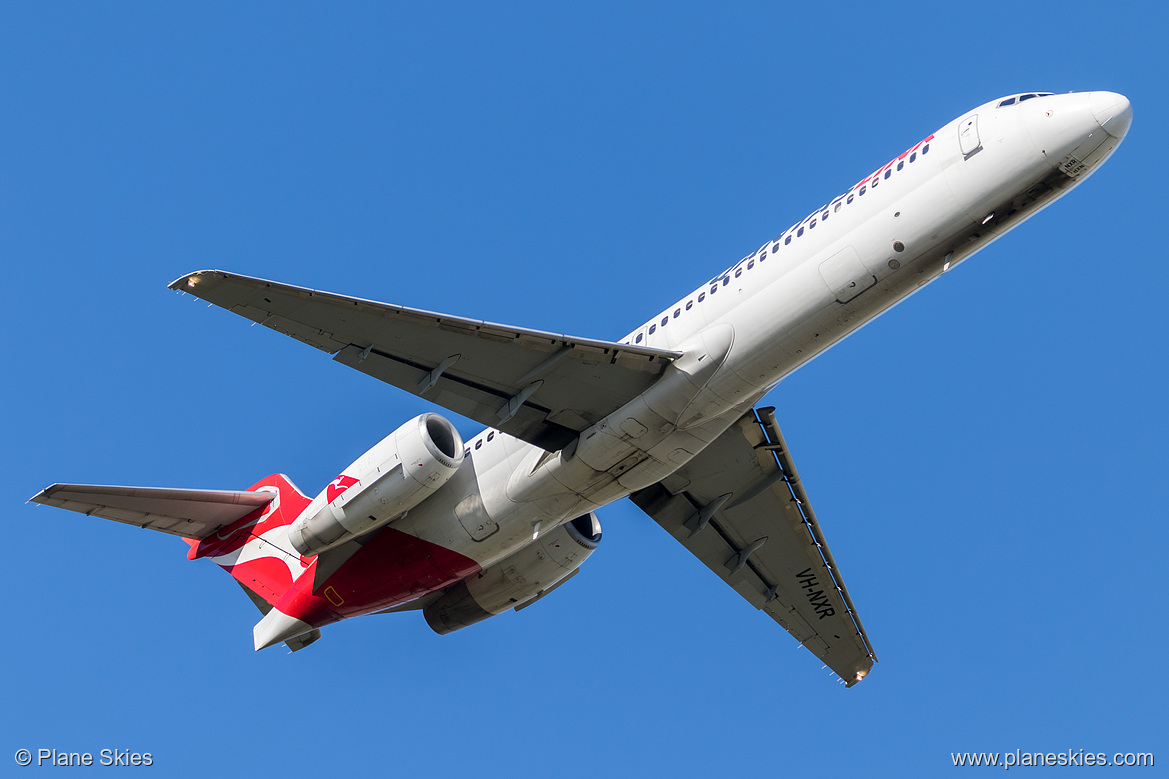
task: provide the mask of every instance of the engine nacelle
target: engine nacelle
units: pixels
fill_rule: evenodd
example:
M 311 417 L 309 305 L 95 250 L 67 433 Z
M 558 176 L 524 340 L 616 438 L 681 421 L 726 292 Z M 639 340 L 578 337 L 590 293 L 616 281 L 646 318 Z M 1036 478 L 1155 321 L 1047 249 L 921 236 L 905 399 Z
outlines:
M 290 542 L 300 554 L 311 556 L 372 531 L 399 517 L 435 492 L 451 478 L 462 463 L 464 452 L 461 436 L 451 423 L 437 414 L 427 413 L 410 420 L 377 444 L 342 472 L 305 510 L 289 527 Z
M 424 616 L 429 626 L 438 634 L 446 634 L 478 622 L 512 608 L 518 609 L 528 605 L 574 575 L 597 547 L 601 538 L 601 527 L 595 513 L 589 512 L 547 533 L 504 560 L 447 589 L 439 599 L 424 609 Z

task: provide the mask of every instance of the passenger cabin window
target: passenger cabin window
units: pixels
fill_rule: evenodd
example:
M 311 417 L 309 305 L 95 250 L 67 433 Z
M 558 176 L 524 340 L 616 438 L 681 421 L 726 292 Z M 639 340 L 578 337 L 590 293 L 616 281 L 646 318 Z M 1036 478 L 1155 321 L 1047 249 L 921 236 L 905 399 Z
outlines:
M 676 309 L 673 313 L 673 317 L 676 318 L 680 315 L 681 311 L 680 307 L 679 309 Z
M 652 324 L 649 328 L 649 334 L 652 334 L 656 332 L 657 326 Z
M 482 444 L 482 439 L 476 441 L 474 445 L 474 449 L 477 450 L 481 448 Z
M 702 303 L 705 299 L 705 292 L 698 294 L 698 302 Z
M 685 308 L 687 311 L 691 310 L 693 305 L 693 301 L 691 300 L 692 301 L 687 301 Z
M 910 163 L 912 163 L 916 160 L 917 154 L 916 152 L 915 152 L 911 154 L 909 159 Z
M 800 227 L 797 231 L 797 237 L 801 237 L 804 233 L 804 227 Z
M 904 161 L 900 161 L 897 165 L 897 170 L 900 171 L 904 168 Z
M 784 243 L 784 245 L 788 245 L 791 243 L 792 237 L 790 234 L 785 238 Z
M 921 151 L 922 155 L 924 155 L 928 153 L 930 146 L 928 143 L 923 146 Z
M 641 343 L 643 339 L 643 335 L 640 333 L 638 333 L 635 338 L 635 343 Z
M 487 441 L 492 441 L 494 437 L 494 431 L 492 431 L 488 433 L 487 437 Z
M 771 253 L 773 254 L 777 252 L 779 247 L 779 242 L 777 241 L 772 245 L 771 249 Z
M 663 317 L 660 323 L 663 327 L 667 324 L 669 319 L 668 315 Z
M 753 261 L 749 261 L 747 265 L 747 269 L 749 270 L 753 268 L 755 264 L 756 263 L 752 260 Z
M 725 286 L 729 285 L 730 279 L 730 275 L 723 277 L 722 281 L 722 285 Z
M 742 267 L 740 267 L 735 270 L 734 275 L 737 278 L 741 277 L 742 273 Z

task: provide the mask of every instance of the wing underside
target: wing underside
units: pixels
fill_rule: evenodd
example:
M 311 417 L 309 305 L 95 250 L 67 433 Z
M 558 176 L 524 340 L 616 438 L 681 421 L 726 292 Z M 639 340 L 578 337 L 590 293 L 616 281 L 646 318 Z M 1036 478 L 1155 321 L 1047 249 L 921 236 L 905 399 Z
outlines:
M 753 606 L 763 610 L 851 686 L 867 674 L 877 659 L 816 519 L 770 408 L 748 413 L 690 463 L 660 483 L 631 495 L 632 500 Z
M 679 353 L 626 344 L 586 339 L 478 321 L 302 288 L 220 271 L 201 271 L 178 278 L 170 287 L 195 296 L 329 353 L 336 361 L 472 419 L 549 450 L 561 449 L 582 431 L 647 389 Z
M 69 484 L 54 484 L 32 497 L 31 502 L 53 506 L 186 538 L 202 539 L 272 501 L 275 494 L 268 492 L 224 491 Z

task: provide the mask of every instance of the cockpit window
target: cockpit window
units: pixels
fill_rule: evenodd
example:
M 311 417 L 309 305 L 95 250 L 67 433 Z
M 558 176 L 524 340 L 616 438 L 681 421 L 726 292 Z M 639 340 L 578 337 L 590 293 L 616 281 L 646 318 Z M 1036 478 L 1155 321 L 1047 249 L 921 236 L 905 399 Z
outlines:
M 1003 99 L 999 102 L 997 107 L 1003 107 L 1012 105 L 1026 101 L 1031 99 L 1051 96 L 1055 93 L 1027 93 L 1029 94 L 1018 95 Z

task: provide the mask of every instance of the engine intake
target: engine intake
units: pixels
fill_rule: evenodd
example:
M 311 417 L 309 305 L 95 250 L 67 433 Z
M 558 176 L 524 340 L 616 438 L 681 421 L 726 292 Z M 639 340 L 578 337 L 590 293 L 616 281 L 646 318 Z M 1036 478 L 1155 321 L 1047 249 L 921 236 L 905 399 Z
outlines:
M 373 447 L 347 468 L 314 500 L 289 528 L 290 542 L 301 555 L 312 556 L 374 530 L 401 516 L 438 490 L 452 477 L 462 463 L 464 452 L 461 436 L 450 422 L 437 414 L 427 413 L 410 420 Z
M 552 530 L 502 561 L 447 589 L 440 598 L 426 607 L 423 612 L 428 625 L 438 634 L 446 634 L 476 623 L 507 610 L 524 608 L 558 587 L 578 572 L 580 566 L 598 546 L 602 535 L 600 523 L 595 514 L 590 512 Z

